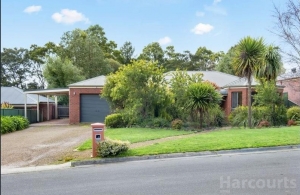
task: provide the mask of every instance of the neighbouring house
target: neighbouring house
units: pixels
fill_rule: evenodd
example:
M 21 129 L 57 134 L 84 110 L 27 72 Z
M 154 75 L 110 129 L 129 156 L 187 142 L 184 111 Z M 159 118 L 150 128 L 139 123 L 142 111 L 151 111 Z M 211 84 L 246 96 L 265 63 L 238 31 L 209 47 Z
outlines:
M 39 96 L 35 94 L 27 94 L 27 98 L 26 99 L 26 94 L 22 89 L 15 87 L 1 87 L 1 103 L 6 102 L 13 106 L 14 109 L 24 110 L 25 106 L 25 101 L 26 103 L 26 107 L 29 111 L 28 110 L 27 114 L 31 112 L 28 112 L 34 110 L 36 111 L 38 107 L 39 109 L 39 119 L 35 120 L 38 121 L 43 121 L 48 120 L 47 112 L 48 108 L 47 106 L 49 101 L 49 118 L 52 119 L 54 118 L 54 114 L 55 102 L 51 99 L 47 99 L 47 98 L 43 96 Z M 35 116 L 37 115 L 36 113 Z
M 292 105 L 296 105 L 300 106 L 300 69 L 297 70 L 295 67 L 291 72 L 283 74 L 277 77 L 277 84 L 285 86 L 284 87 L 283 94 L 287 101 L 286 104 L 288 106 Z

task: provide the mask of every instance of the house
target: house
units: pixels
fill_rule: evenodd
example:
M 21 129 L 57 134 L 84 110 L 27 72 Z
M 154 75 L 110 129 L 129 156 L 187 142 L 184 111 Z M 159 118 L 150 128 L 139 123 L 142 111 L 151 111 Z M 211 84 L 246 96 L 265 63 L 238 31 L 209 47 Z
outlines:
M 297 70 L 295 67 L 291 72 L 283 74 L 277 77 L 277 84 L 285 86 L 283 91 L 284 97 L 286 97 L 292 104 L 300 106 L 300 69 Z
M 99 76 L 94 78 L 93 78 L 79 82 L 69 85 L 69 116 L 70 124 L 74 124 L 84 122 L 104 122 L 105 117 L 110 114 L 110 108 L 108 102 L 104 99 L 99 97 L 104 86 L 106 78 L 105 76 Z
M 247 106 L 248 104 L 248 83 L 247 79 L 232 75 L 217 71 L 187 71 L 187 72 L 190 76 L 194 74 L 201 73 L 203 74 L 203 80 L 206 81 L 214 82 L 218 86 L 220 87 L 220 92 L 223 97 L 223 100 L 221 104 L 221 105 L 227 117 L 233 109 L 237 107 L 242 105 Z M 252 97 L 255 93 L 255 86 L 260 84 L 254 80 L 256 79 L 252 79 L 252 85 L 251 83 L 252 93 Z M 282 92 L 283 88 L 283 86 L 278 85 L 279 92 Z M 168 80 L 172 79 L 171 78 L 170 74 L 166 73 L 168 74 L 167 79 Z M 172 70 L 171 72 L 168 73 L 172 73 Z
M 108 102 L 104 99 L 100 97 L 106 80 L 106 76 L 100 76 L 82 81 L 68 85 L 69 89 L 56 89 L 33 91 L 25 92 L 29 94 L 52 95 L 65 94 L 69 94 L 69 124 L 75 124 L 86 122 L 90 123 L 93 122 L 104 122 L 105 117 L 111 113 L 111 111 Z M 192 75 L 198 73 L 203 73 L 203 81 L 207 80 L 216 83 L 220 88 L 220 92 L 223 96 L 223 100 L 221 106 L 225 112 L 227 117 L 233 109 L 238 106 L 243 105 L 247 105 L 247 88 L 248 84 L 246 79 L 242 78 L 232 75 L 216 71 L 187 71 L 187 74 Z M 165 74 L 166 80 L 170 80 L 172 77 L 171 71 Z M 259 84 L 254 81 L 252 83 L 253 95 L 255 92 L 255 86 Z M 279 90 L 283 91 L 283 86 L 278 86 Z
M 14 109 L 21 109 L 23 110 L 26 106 L 26 109 L 33 110 L 37 110 L 38 107 L 39 111 L 39 118 L 35 121 L 41 121 L 48 120 L 48 115 L 49 113 L 49 118 L 52 119 L 55 117 L 54 114 L 55 102 L 51 99 L 47 99 L 46 97 L 37 95 L 35 94 L 30 94 L 26 95 L 26 94 L 22 89 L 15 87 L 1 87 L 1 103 L 6 102 L 13 106 Z M 49 110 L 48 107 L 48 101 L 49 103 Z

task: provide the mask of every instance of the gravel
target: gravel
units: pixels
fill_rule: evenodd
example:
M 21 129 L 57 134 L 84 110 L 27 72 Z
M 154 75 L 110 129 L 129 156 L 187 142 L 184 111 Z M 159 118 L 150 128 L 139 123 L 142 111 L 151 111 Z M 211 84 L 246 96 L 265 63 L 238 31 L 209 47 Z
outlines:
M 60 161 L 66 162 L 63 160 L 67 156 L 74 153 L 73 150 L 82 143 L 86 140 L 91 137 L 91 129 L 90 125 L 80 126 L 72 125 L 61 125 L 49 124 L 51 125 L 39 126 L 32 126 L 27 129 L 20 131 L 15 132 L 8 134 L 1 135 L 1 167 L 10 168 L 14 168 L 32 166 L 38 166 L 58 163 Z

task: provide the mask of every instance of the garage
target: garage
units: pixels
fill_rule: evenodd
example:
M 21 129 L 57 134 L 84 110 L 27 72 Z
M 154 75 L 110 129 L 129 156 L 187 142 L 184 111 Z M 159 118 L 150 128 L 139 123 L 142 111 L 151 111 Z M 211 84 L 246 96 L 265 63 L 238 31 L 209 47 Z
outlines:
M 110 109 L 108 103 L 105 99 L 101 98 L 100 98 L 99 94 L 80 94 L 80 122 L 101 122 L 103 123 L 106 116 L 110 113 Z

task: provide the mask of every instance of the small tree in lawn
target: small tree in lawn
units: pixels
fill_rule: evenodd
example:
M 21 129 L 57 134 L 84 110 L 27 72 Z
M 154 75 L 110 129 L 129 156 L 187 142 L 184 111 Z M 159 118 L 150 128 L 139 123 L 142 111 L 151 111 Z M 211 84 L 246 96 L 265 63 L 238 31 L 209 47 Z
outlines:
M 200 128 L 202 128 L 203 124 L 203 119 L 204 113 L 208 112 L 208 110 L 217 106 L 218 106 L 222 98 L 220 93 L 217 91 L 215 89 L 212 85 L 206 82 L 202 82 L 204 83 L 197 83 L 191 84 L 188 88 L 187 93 L 188 101 L 187 105 L 192 111 L 195 110 L 198 114 L 199 112 L 200 120 Z

